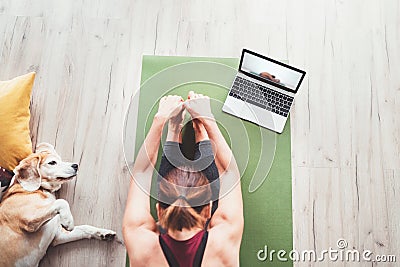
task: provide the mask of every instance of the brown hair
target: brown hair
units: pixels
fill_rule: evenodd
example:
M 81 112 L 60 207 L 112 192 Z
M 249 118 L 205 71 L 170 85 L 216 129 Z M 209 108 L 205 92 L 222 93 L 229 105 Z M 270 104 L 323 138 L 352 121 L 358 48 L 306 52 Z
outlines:
M 161 212 L 159 220 L 160 225 L 165 229 L 177 230 L 181 231 L 183 228 L 190 229 L 194 227 L 198 227 L 203 228 L 207 219 L 207 214 L 204 214 L 205 207 L 208 206 L 211 199 L 211 190 L 208 180 L 201 171 L 196 171 L 186 168 L 175 168 L 169 172 L 159 184 L 159 204 Z

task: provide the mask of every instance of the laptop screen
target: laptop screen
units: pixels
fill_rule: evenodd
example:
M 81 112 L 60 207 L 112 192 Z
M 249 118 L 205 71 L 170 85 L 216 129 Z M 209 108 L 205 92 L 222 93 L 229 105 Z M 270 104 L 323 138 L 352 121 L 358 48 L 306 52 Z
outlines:
M 296 93 L 305 75 L 305 72 L 296 68 L 266 57 L 258 54 L 254 52 L 244 49 L 242 55 L 239 70 L 240 71 L 252 77 L 257 79 L 268 83 L 283 89 Z

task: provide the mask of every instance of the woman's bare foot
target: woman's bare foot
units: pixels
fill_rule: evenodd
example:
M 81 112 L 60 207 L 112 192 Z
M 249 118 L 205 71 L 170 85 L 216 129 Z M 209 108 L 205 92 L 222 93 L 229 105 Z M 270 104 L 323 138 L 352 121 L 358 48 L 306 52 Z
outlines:
M 192 119 L 193 126 L 195 133 L 195 142 L 197 143 L 201 141 L 208 140 L 209 140 L 209 137 L 205 128 L 202 122 L 198 119 Z M 203 97 L 203 95 L 202 94 L 198 94 L 192 91 L 190 91 L 188 95 L 188 99 L 194 99 L 199 97 Z

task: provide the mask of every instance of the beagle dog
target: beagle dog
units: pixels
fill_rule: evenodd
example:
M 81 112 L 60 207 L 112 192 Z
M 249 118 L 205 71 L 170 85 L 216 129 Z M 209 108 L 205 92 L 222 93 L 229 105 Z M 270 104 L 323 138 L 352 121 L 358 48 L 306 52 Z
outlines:
M 21 161 L 14 171 L 14 176 L 10 186 L 3 196 L 0 206 L 0 246 L 1 250 L 0 261 L 0 266 L 37 266 L 46 253 L 47 249 L 50 245 L 54 246 L 86 238 L 93 238 L 101 240 L 113 240 L 117 234 L 113 231 L 86 225 L 75 226 L 68 202 L 63 199 L 56 199 L 54 193 L 59 190 L 62 184 L 70 180 L 77 175 L 78 165 L 62 161 L 52 145 L 43 142 L 37 146 L 36 152 Z

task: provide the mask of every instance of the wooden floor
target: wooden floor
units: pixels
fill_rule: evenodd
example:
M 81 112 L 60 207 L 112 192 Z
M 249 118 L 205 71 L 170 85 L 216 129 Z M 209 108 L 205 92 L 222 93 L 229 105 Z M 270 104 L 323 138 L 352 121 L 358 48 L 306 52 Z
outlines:
M 56 1 L 0 0 L 0 79 L 5 79 L 34 70 L 38 73 L 33 92 L 31 128 L 34 142 L 43 141 L 54 143 L 62 156 L 81 165 L 81 170 L 77 179 L 62 189 L 59 195 L 69 201 L 77 224 L 92 224 L 121 231 L 121 222 L 129 179 L 125 166 L 121 140 L 123 118 L 131 97 L 139 86 L 141 54 L 228 57 L 237 57 L 244 46 L 278 59 L 287 59 L 291 64 L 307 70 L 307 75 L 296 99 L 291 118 L 292 147 L 294 235 L 294 246 L 296 250 L 336 248 L 338 238 L 346 239 L 350 248 L 369 249 L 378 254 L 396 254 L 400 262 L 400 115 L 400 2 L 396 0 L 377 1 L 369 0 L 284 0 L 280 1 L 260 0 L 241 1 L 237 0 L 176 0 L 166 1 L 126 0 L 114 1 L 98 0 Z M 50 249 L 41 266 L 124 266 L 125 252 L 123 245 L 88 241 Z M 297 263 L 296 266 L 399 266 L 395 264 L 364 263 Z

